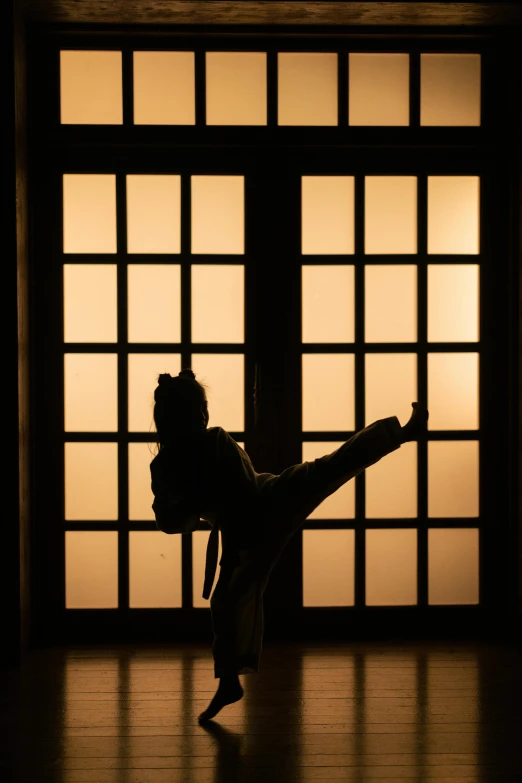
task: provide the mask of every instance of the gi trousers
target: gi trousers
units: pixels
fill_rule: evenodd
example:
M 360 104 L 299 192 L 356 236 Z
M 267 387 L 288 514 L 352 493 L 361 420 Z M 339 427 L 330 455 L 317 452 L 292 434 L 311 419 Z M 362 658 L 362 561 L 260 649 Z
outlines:
M 258 672 L 262 647 L 263 631 L 263 596 L 271 572 L 289 540 L 302 526 L 307 518 L 320 503 L 345 483 L 388 454 L 401 446 L 401 428 L 397 417 L 389 417 L 375 422 L 356 433 L 340 447 L 331 453 L 317 459 L 292 466 L 263 484 L 259 493 L 259 504 L 255 517 L 258 534 L 255 547 L 241 550 L 239 566 L 221 568 L 218 580 L 210 599 L 211 616 L 214 638 L 212 648 L 215 678 L 234 673 L 243 674 Z

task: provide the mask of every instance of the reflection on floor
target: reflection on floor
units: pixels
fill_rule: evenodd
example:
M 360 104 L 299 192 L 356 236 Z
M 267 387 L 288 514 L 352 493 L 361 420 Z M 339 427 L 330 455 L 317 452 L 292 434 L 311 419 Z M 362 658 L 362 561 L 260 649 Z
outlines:
M 301 644 L 265 646 L 260 674 L 241 677 L 246 692 L 243 701 L 225 708 L 207 728 L 197 724 L 197 716 L 208 703 L 216 688 L 209 649 L 199 646 L 154 647 L 140 646 L 35 651 L 21 670 L 2 673 L 0 781 L 10 783 L 284 783 L 326 780 L 346 783 L 372 781 L 450 781 L 454 783 L 515 783 L 522 780 L 522 653 L 511 647 L 477 644 Z

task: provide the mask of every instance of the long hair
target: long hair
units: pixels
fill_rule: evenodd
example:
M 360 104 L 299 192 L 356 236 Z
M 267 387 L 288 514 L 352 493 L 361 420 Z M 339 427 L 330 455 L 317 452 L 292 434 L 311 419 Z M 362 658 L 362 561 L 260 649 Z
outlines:
M 159 374 L 158 383 L 154 393 L 154 422 L 156 427 L 160 449 L 165 445 L 172 442 L 178 437 L 204 426 L 202 407 L 206 399 L 205 386 L 196 380 L 195 375 L 191 369 L 185 368 L 175 377 L 167 373 Z

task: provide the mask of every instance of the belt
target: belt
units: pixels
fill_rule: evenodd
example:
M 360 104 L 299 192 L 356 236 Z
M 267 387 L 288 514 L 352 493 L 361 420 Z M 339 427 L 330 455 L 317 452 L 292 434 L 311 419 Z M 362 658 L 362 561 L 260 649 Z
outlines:
M 217 526 L 214 526 L 210 533 L 207 545 L 205 568 L 205 574 L 203 592 L 203 599 L 209 599 L 214 581 L 217 568 L 219 547 L 219 530 Z

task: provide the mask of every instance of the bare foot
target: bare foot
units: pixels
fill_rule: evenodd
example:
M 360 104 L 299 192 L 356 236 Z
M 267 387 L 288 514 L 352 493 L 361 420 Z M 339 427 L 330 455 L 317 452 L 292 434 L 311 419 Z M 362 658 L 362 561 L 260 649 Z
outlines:
M 402 442 L 412 441 L 418 439 L 421 434 L 427 429 L 427 424 L 429 416 L 428 409 L 420 407 L 418 402 L 413 402 L 412 404 L 413 412 L 408 422 L 402 429 Z
M 215 695 L 206 710 L 198 716 L 198 721 L 203 722 L 208 721 L 215 717 L 222 708 L 227 705 L 238 701 L 244 696 L 244 691 L 237 676 L 230 679 L 225 678 L 221 678 L 219 686 Z

